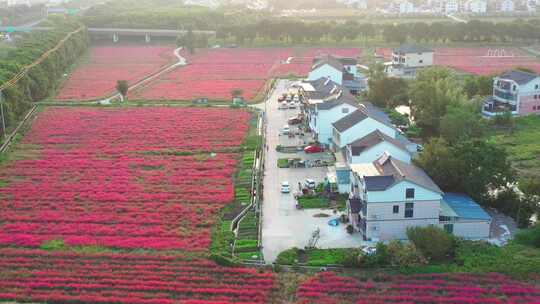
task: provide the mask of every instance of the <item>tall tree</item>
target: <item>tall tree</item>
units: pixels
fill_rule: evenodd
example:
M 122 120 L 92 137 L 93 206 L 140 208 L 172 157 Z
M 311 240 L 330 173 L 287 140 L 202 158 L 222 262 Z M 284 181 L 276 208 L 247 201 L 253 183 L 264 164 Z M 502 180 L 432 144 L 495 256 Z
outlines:
M 452 105 L 448 107 L 447 112 L 441 119 L 440 128 L 440 133 L 441 137 L 451 144 L 454 144 L 462 141 L 480 137 L 484 132 L 486 125 L 485 121 L 477 111 L 470 106 L 462 105 Z
M 126 98 L 129 88 L 128 82 L 125 80 L 118 80 L 116 86 L 117 91 L 119 92 L 121 96 L 121 100 L 124 101 L 125 97 Z

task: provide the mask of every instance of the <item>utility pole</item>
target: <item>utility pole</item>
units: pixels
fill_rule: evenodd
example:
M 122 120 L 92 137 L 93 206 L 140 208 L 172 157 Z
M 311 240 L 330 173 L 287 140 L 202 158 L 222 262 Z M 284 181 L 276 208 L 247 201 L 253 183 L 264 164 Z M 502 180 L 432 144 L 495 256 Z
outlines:
M 6 128 L 4 115 L 3 106 L 3 93 L 0 89 L 0 112 L 2 123 L 3 138 L 5 139 L 6 137 Z

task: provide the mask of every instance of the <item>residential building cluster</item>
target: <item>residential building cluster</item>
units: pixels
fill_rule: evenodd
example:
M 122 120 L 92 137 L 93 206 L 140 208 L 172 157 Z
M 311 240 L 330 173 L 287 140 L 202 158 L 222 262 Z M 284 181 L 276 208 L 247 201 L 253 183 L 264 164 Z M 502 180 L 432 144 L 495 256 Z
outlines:
M 537 8 L 540 4 L 539 0 L 427 0 L 423 1 L 407 0 L 396 0 L 381 2 L 362 0 L 338 0 L 349 7 L 364 10 L 375 11 L 382 14 L 394 14 L 398 15 L 417 14 L 456 14 L 460 13 L 465 14 L 485 14 L 512 13 L 527 12 L 531 13 L 536 12 Z
M 336 180 L 338 191 L 349 195 L 347 211 L 350 222 L 356 232 L 366 241 L 382 241 L 394 239 L 405 239 L 407 227 L 434 225 L 439 226 L 449 232 L 461 237 L 472 239 L 489 239 L 491 218 L 478 204 L 465 195 L 443 192 L 424 171 L 413 163 L 413 159 L 418 150 L 419 146 L 409 140 L 391 121 L 384 111 L 368 102 L 358 102 L 356 97 L 345 87 L 336 81 L 341 79 L 332 73 L 325 75 L 320 73 L 322 69 L 332 72 L 334 61 L 325 59 L 324 63 L 319 59 L 314 65 L 309 77 L 298 85 L 303 101 L 303 110 L 307 126 L 313 133 L 317 141 L 333 152 L 336 158 L 335 169 L 329 170 L 335 174 L 330 180 Z

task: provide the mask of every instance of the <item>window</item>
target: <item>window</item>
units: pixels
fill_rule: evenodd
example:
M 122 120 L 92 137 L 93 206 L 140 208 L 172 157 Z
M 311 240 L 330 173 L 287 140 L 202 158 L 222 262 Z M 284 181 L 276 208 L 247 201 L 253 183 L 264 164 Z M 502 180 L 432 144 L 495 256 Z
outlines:
M 535 86 L 535 89 L 538 89 L 539 87 L 539 85 L 537 83 Z
M 534 99 L 538 99 L 538 95 L 534 95 Z
M 399 212 L 399 205 L 394 205 L 393 208 L 393 214 L 398 214 Z
M 423 63 L 423 60 L 419 60 L 419 63 Z
M 414 214 L 414 203 L 406 203 L 405 206 L 405 218 L 413 218 Z
M 344 114 L 349 113 L 349 108 L 345 107 L 342 108 L 342 113 Z
M 444 229 L 447 233 L 452 234 L 453 234 L 453 224 L 445 224 L 444 227 Z
M 516 85 L 513 85 L 512 90 L 515 91 L 516 91 L 517 88 Z
M 415 193 L 415 189 L 413 188 L 407 188 L 406 191 L 406 199 L 414 199 Z

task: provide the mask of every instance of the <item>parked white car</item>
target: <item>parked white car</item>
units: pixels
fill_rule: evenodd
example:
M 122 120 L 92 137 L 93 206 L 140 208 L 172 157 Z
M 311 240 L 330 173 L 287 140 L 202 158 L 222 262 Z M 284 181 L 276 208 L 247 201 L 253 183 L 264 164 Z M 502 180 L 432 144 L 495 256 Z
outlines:
M 288 135 L 290 132 L 290 126 L 288 125 L 284 125 L 281 131 L 281 134 L 286 135 Z
M 283 181 L 281 184 L 281 193 L 290 193 L 290 185 L 288 181 Z
M 278 109 L 281 110 L 286 110 L 290 107 L 289 106 L 287 102 L 283 102 L 279 104 Z
M 316 184 L 315 180 L 311 179 L 306 179 L 305 182 L 305 186 L 309 189 L 314 189 L 316 188 Z

